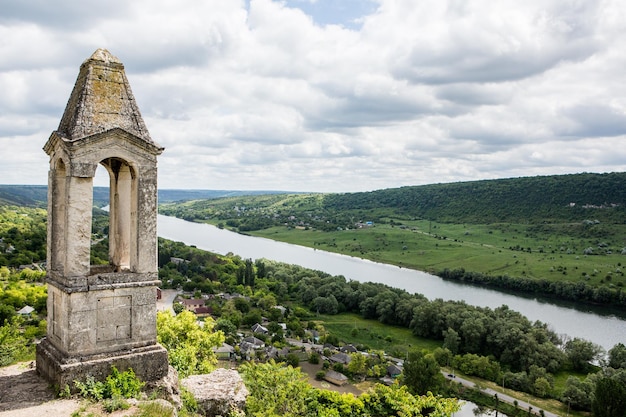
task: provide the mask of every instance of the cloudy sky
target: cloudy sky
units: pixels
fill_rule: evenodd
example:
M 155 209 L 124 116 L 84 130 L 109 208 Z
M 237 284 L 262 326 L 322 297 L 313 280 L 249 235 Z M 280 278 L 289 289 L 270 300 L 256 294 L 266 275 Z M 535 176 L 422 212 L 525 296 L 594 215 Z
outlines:
M 49 160 L 41 148 L 58 125 L 82 62 L 98 48 L 105 48 L 122 61 L 140 109 L 153 139 L 166 149 L 159 159 L 159 187 L 184 188 L 342 192 L 456 181 L 586 172 L 626 171 L 626 6 L 619 0 L 111 0 L 0 0 L 0 184 L 46 184 Z

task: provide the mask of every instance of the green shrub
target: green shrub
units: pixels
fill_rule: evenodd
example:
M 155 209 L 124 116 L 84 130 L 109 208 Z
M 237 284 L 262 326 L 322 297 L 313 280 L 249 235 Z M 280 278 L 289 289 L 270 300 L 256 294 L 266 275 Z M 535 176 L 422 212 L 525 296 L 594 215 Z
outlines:
M 74 384 L 78 392 L 79 396 L 96 401 L 99 401 L 103 399 L 105 394 L 106 388 L 104 383 L 100 381 L 96 381 L 93 376 L 88 376 L 84 382 L 75 379 Z
M 181 388 L 180 394 L 183 406 L 183 409 L 190 413 L 194 413 L 198 411 L 198 406 L 197 401 L 191 392 L 184 388 Z
M 144 382 L 137 378 L 132 368 L 129 368 L 126 372 L 120 373 L 115 366 L 112 366 L 112 372 L 106 379 L 106 389 L 107 398 L 118 396 L 125 398 L 129 398 L 136 397 L 141 392 L 141 388 L 144 386 Z
M 97 401 L 114 398 L 130 398 L 135 397 L 139 394 L 144 383 L 136 377 L 135 373 L 131 368 L 121 374 L 114 365 L 112 370 L 104 382 L 95 380 L 93 376 L 88 376 L 84 382 L 76 380 L 74 382 L 75 386 L 78 391 L 79 396 Z

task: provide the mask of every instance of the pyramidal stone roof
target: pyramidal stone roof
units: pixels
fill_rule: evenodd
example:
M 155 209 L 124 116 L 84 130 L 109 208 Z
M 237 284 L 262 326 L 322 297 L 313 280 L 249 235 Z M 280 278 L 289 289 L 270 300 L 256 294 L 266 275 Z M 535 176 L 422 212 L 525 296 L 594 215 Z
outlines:
M 74 87 L 56 133 L 68 140 L 73 141 L 116 128 L 120 128 L 145 141 L 154 144 L 140 113 L 124 71 L 124 66 L 120 60 L 105 49 L 98 49 L 86 60 L 82 64 Z

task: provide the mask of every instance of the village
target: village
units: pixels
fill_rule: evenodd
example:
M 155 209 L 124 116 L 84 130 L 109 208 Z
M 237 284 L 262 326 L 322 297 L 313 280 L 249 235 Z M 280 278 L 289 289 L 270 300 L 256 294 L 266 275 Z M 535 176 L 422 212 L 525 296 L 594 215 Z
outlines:
M 303 337 L 298 337 L 288 328 L 287 323 L 279 320 L 288 315 L 288 308 L 277 304 L 270 309 L 281 312 L 277 321 L 261 316 L 261 321 L 247 327 L 241 326 L 236 332 L 228 334 L 225 342 L 220 347 L 213 349 L 221 367 L 232 368 L 245 361 L 267 361 L 286 362 L 294 366 L 298 366 L 307 374 L 312 385 L 341 392 L 351 392 L 357 395 L 364 391 L 358 387 L 368 383 L 379 382 L 390 385 L 402 374 L 404 360 L 392 357 L 383 352 L 359 350 L 360 346 L 349 344 L 336 345 L 325 341 L 325 335 L 316 328 L 304 329 Z M 239 294 L 219 294 L 203 295 L 199 298 L 193 298 L 194 294 L 181 292 L 176 290 L 159 290 L 160 297 L 157 303 L 158 309 L 174 311 L 188 310 L 196 314 L 201 325 L 208 316 L 216 319 L 207 303 L 218 298 L 221 302 L 246 297 Z

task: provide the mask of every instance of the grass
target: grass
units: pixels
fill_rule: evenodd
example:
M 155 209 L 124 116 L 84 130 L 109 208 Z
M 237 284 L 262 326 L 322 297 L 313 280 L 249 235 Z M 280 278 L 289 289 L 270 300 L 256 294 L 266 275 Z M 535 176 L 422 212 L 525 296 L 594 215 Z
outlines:
M 613 238 L 608 242 L 614 253 L 599 255 L 584 255 L 583 251 L 589 247 L 597 248 L 600 239 L 593 237 L 575 237 L 580 231 L 578 225 L 561 225 L 545 226 L 509 224 L 475 225 L 453 224 L 438 224 L 423 221 L 406 221 L 401 225 L 382 224 L 369 228 L 328 232 L 284 227 L 277 227 L 251 232 L 250 234 L 271 239 L 425 271 L 434 272 L 447 268 L 452 269 L 457 268 L 494 275 L 504 275 L 546 279 L 550 281 L 584 281 L 593 286 L 604 285 L 622 287 L 626 285 L 626 278 L 622 271 L 622 263 L 625 259 L 621 252 L 622 247 L 626 245 L 626 225 L 614 225 Z
M 386 325 L 374 320 L 365 320 L 356 314 L 346 313 L 335 315 L 321 315 L 315 318 L 316 323 L 321 323 L 326 331 L 335 336 L 344 344 L 362 345 L 374 350 L 382 350 L 393 355 L 404 356 L 409 349 L 425 349 L 429 351 L 441 346 L 441 342 L 421 338 L 414 336 L 409 329 L 401 327 Z

